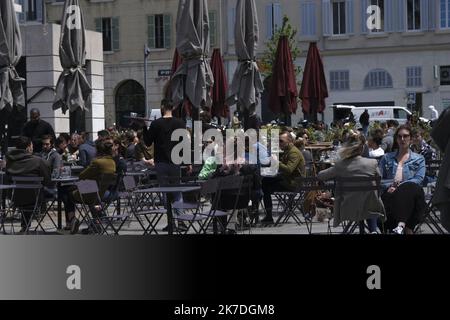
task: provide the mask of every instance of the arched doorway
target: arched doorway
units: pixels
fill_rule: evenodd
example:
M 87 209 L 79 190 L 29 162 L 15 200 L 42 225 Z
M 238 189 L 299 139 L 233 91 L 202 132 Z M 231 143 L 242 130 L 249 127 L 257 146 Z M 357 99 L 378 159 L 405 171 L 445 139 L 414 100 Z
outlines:
M 141 117 L 144 117 L 146 112 L 145 107 L 145 94 L 144 89 L 141 84 L 134 80 L 126 80 L 120 84 L 116 91 L 115 100 L 116 120 L 116 124 L 121 127 L 125 127 L 125 128 L 130 126 L 130 121 L 123 116 L 129 116 L 132 112 L 136 114 Z

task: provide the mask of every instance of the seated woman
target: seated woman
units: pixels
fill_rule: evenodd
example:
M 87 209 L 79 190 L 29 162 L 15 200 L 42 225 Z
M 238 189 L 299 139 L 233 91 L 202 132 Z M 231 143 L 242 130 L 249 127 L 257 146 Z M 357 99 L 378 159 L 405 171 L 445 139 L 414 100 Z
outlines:
M 375 177 L 380 175 L 377 160 L 362 157 L 365 141 L 365 136 L 358 134 L 352 134 L 346 140 L 339 152 L 340 159 L 333 167 L 319 172 L 318 177 L 322 181 L 334 179 L 340 177 Z M 364 220 L 368 219 L 369 229 L 370 233 L 376 233 L 376 218 L 384 215 L 384 207 L 375 190 L 373 191 L 365 191 L 351 192 L 347 194 L 335 194 L 334 215 L 334 227 L 338 227 L 341 222 L 346 221 L 360 222 Z
M 420 221 L 424 211 L 425 207 L 424 191 L 421 187 L 425 176 L 426 167 L 424 157 L 410 150 L 411 138 L 412 133 L 410 127 L 403 125 L 396 130 L 394 137 L 394 141 L 398 146 L 398 151 L 394 152 L 388 153 L 382 158 L 379 165 L 382 176 L 382 179 L 388 179 L 384 184 L 386 190 L 383 194 L 382 197 L 387 213 L 387 228 L 392 229 L 395 234 L 411 234 L 416 226 Z
M 96 143 L 96 148 L 97 156 L 85 170 L 80 173 L 79 180 L 96 180 L 99 186 L 99 194 L 101 198 L 104 195 L 108 186 L 104 186 L 101 179 L 104 174 L 115 174 L 116 170 L 116 164 L 113 158 L 113 144 L 109 141 L 104 141 L 98 140 Z M 70 228 L 72 235 L 78 232 L 80 221 L 75 216 L 75 202 L 81 202 L 80 194 L 71 187 L 64 187 L 59 190 L 59 193 L 64 204 L 66 216 L 66 220 L 68 223 L 66 229 Z M 94 205 L 91 210 L 91 211 L 95 210 Z

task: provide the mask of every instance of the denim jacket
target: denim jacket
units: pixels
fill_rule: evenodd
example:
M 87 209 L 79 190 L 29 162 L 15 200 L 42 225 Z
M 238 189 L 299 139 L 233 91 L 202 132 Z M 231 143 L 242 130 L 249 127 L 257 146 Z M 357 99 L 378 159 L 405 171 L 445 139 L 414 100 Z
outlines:
M 410 155 L 408 160 L 404 163 L 403 168 L 403 182 L 412 182 L 417 184 L 421 186 L 425 176 L 426 169 L 425 160 L 423 156 L 416 153 L 410 151 Z M 398 163 L 396 157 L 398 152 L 393 152 L 391 153 L 387 153 L 381 160 L 379 164 L 382 180 L 394 180 L 397 169 Z

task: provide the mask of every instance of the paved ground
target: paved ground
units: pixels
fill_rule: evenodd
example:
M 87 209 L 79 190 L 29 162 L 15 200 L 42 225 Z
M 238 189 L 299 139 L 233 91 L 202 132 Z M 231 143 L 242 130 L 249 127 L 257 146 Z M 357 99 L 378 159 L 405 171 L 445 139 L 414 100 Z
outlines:
M 236 230 L 238 235 L 247 235 L 251 234 L 256 235 L 260 234 L 279 235 L 290 235 L 294 234 L 301 235 L 305 235 L 309 234 L 306 224 L 299 225 L 292 220 L 290 220 L 277 226 L 272 226 L 264 227 L 260 224 L 254 225 L 250 228 L 248 227 L 242 228 L 238 225 L 234 223 L 230 223 L 230 228 Z M 143 231 L 136 219 L 134 218 L 125 223 L 120 234 L 123 235 L 142 235 Z M 314 219 L 312 225 L 312 234 L 319 235 L 329 235 L 329 225 L 327 221 L 319 222 Z M 64 235 L 69 235 L 69 231 L 57 231 L 51 220 L 47 217 L 43 222 L 43 226 L 49 234 L 54 234 L 57 232 Z M 161 230 L 167 225 L 167 221 L 165 217 L 163 217 L 156 227 L 157 232 L 161 235 L 168 234 Z M 433 234 L 432 230 L 427 225 L 423 225 L 420 233 L 425 234 Z M 332 228 L 332 219 L 330 223 L 332 234 L 338 234 L 342 233 L 343 227 Z M 11 220 L 5 223 L 6 234 L 12 234 Z M 16 234 L 20 229 L 20 221 L 17 219 L 12 223 Z M 50 213 L 52 218 L 56 223 L 57 219 L 56 211 Z M 34 230 L 38 223 L 34 222 L 31 230 Z M 84 224 L 80 226 L 80 231 L 88 226 L 84 225 Z M 65 223 L 63 216 L 63 227 Z M 37 229 L 41 232 L 41 227 Z M 264 216 L 261 213 L 261 218 Z

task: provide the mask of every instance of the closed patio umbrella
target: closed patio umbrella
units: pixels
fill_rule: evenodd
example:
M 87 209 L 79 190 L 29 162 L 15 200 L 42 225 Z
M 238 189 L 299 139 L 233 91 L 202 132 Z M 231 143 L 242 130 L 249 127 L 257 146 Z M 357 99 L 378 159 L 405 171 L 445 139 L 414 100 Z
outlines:
M 237 104 L 239 110 L 244 111 L 244 117 L 247 119 L 250 108 L 254 108 L 258 102 L 264 88 L 260 73 L 256 61 L 255 54 L 259 37 L 259 27 L 255 0 L 238 0 L 236 7 L 235 38 L 235 43 L 236 53 L 238 60 L 238 65 L 229 90 L 228 104 L 231 105 Z M 244 119 L 244 126 L 246 121 Z
M 269 104 L 270 108 L 276 115 L 281 113 L 288 116 L 297 112 L 297 100 L 298 94 L 295 73 L 292 57 L 287 36 L 282 36 L 279 40 L 275 61 L 273 65 L 273 70 L 269 94 Z
M 15 68 L 19 61 L 22 55 L 22 43 L 20 31 L 13 0 L 2 0 L 0 3 L 0 110 L 6 109 L 11 111 L 14 105 L 18 106 L 20 108 L 25 107 L 25 101 L 24 92 L 22 86 L 23 78 L 20 78 Z
M 325 108 L 325 100 L 328 96 L 328 91 L 324 71 L 323 63 L 318 49 L 316 43 L 310 43 L 307 58 L 305 65 L 300 93 L 300 97 L 302 101 L 303 112 L 309 116 L 309 120 L 317 121 L 317 113 L 322 113 Z
M 182 58 L 178 52 L 177 48 L 176 50 L 175 48 L 174 55 L 172 60 L 171 75 L 171 79 L 176 72 L 179 67 L 182 63 Z
M 63 15 L 61 26 L 61 33 L 59 50 L 60 60 L 63 70 L 58 80 L 56 88 L 56 95 L 53 107 L 54 110 L 61 108 L 64 114 L 68 109 L 71 112 L 86 110 L 89 105 L 92 89 L 85 75 L 84 67 L 86 55 L 85 42 L 85 27 L 82 12 L 79 4 L 79 0 L 65 0 Z
M 211 88 L 214 83 L 212 72 L 209 64 L 207 60 L 207 56 L 209 52 L 209 17 L 207 0 L 180 0 L 178 10 L 176 26 L 177 43 L 176 47 L 183 60 L 170 82 L 170 88 L 173 102 L 176 106 L 182 103 L 187 103 L 191 105 L 196 119 L 198 116 L 198 110 L 202 107 L 210 107 L 212 103 L 211 98 Z
M 211 60 L 211 67 L 214 78 L 214 85 L 212 89 L 212 103 L 211 114 L 213 117 L 216 116 L 220 119 L 220 117 L 227 118 L 229 115 L 229 109 L 226 103 L 226 96 L 228 88 L 228 84 L 220 49 L 214 49 Z

